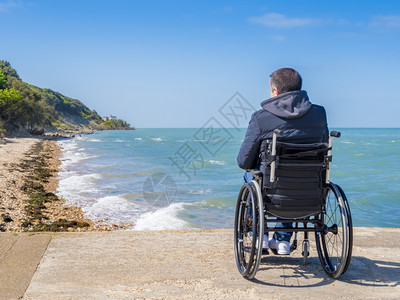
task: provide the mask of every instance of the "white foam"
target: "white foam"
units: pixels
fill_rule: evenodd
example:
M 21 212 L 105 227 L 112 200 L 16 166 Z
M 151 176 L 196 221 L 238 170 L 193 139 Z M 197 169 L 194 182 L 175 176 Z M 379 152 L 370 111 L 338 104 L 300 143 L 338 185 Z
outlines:
M 107 196 L 102 198 L 98 199 L 90 205 L 90 204 L 85 208 L 85 212 L 86 212 L 92 217 L 96 219 L 101 219 L 106 218 L 110 222 L 125 222 L 130 223 L 141 212 L 138 206 L 131 202 L 130 202 L 121 196 Z
M 90 155 L 84 152 L 86 150 L 83 148 L 79 148 L 75 140 L 63 140 L 65 141 L 60 141 L 58 142 L 63 151 L 60 159 L 62 163 L 60 167 L 60 168 L 64 170 L 68 168 L 68 166 L 73 165 L 71 164 L 76 164 L 84 160 L 99 157 L 95 155 Z
M 149 138 L 154 141 L 159 142 L 163 141 L 163 138 L 159 137 L 155 138 Z
M 62 161 L 62 165 L 61 168 L 64 169 L 66 165 L 76 164 L 84 160 L 89 159 L 100 157 L 95 155 L 90 155 L 83 152 L 74 152 L 70 151 L 72 152 L 65 152 L 64 154 L 60 160 Z
M 57 191 L 57 195 L 62 197 L 68 201 L 76 201 L 84 199 L 86 194 L 97 191 L 96 181 L 101 178 L 101 174 L 91 174 L 79 175 L 75 173 L 71 172 L 62 172 L 58 175 L 60 176 L 59 185 Z
M 162 208 L 153 212 L 148 212 L 141 215 L 134 226 L 134 230 L 155 230 L 178 229 L 190 229 L 189 223 L 183 220 L 178 218 L 178 213 L 184 209 L 185 203 L 174 203 L 166 207 Z
M 139 137 L 135 138 L 135 140 L 142 141 L 143 139 Z
M 57 142 L 60 147 L 65 151 L 70 151 L 74 150 L 78 148 L 76 141 L 74 139 L 72 140 L 61 140 Z
M 226 162 L 222 161 L 212 160 L 208 160 L 209 163 L 217 165 L 226 165 Z
M 212 193 L 212 189 L 201 189 L 199 190 L 189 190 L 189 194 L 196 195 L 203 195 Z

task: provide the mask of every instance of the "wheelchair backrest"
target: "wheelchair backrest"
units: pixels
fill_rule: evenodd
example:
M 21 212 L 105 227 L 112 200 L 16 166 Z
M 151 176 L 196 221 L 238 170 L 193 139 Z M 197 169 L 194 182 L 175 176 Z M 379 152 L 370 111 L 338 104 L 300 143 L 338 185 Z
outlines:
M 269 140 L 263 143 L 262 163 L 264 199 L 266 207 L 268 213 L 281 218 L 298 218 L 310 216 L 321 212 L 324 199 L 324 192 L 326 172 L 326 161 L 328 149 L 328 145 L 324 143 L 306 144 L 297 144 L 281 142 L 276 142 L 276 155 L 272 156 L 272 144 Z M 273 180 L 270 180 L 271 166 L 275 165 L 275 175 Z M 275 164 L 271 163 L 275 160 Z

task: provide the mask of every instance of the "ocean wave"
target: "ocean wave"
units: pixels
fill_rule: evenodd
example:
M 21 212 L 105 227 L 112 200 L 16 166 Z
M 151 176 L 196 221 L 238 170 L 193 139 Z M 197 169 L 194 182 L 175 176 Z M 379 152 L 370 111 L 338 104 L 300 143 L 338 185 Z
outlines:
M 189 204 L 181 203 L 174 203 L 166 207 L 157 210 L 153 212 L 149 212 L 142 214 L 136 222 L 133 230 L 155 230 L 178 229 L 192 229 L 189 223 L 179 218 L 178 215 L 179 212 L 184 210 L 184 206 Z
M 77 164 L 85 160 L 96 158 L 100 157 L 96 155 L 90 155 L 86 153 L 77 151 L 77 152 L 70 151 L 66 151 L 62 156 L 60 159 L 61 163 L 62 163 L 60 167 L 63 170 L 67 169 L 69 165 Z
M 149 138 L 152 140 L 157 142 L 161 142 L 165 140 L 164 139 L 160 137 L 156 137 L 158 138 Z
M 86 149 L 82 147 L 79 147 L 75 140 L 65 140 L 63 141 L 59 141 L 58 143 L 62 150 L 62 154 L 60 158 L 61 164 L 61 169 L 67 169 L 70 165 L 79 163 L 84 160 L 100 157 L 97 155 L 93 155 L 86 153 Z
M 71 172 L 61 172 L 59 175 L 60 180 L 59 181 L 59 185 L 57 190 L 57 194 L 67 200 L 71 201 L 75 201 L 83 199 L 85 194 L 96 192 L 99 190 L 96 183 L 101 178 L 101 174 L 93 174 L 77 175 Z
M 197 190 L 189 190 L 188 193 L 194 195 L 201 195 L 208 194 L 212 193 L 212 189 L 201 189 Z
M 135 140 L 142 141 L 143 139 L 139 137 L 135 138 Z
M 62 150 L 66 151 L 70 151 L 74 150 L 78 148 L 78 146 L 75 140 L 61 140 L 56 143 L 62 148 Z
M 201 207 L 206 207 L 210 208 L 211 207 L 218 208 L 222 208 L 227 207 L 232 205 L 232 202 L 230 198 L 210 198 L 199 202 L 193 203 L 194 206 Z
M 208 160 L 206 161 L 214 165 L 226 165 L 226 162 L 222 161 L 212 160 Z
M 108 196 L 100 198 L 96 200 L 91 204 L 86 205 L 84 209 L 85 213 L 90 217 L 94 219 L 105 219 L 111 223 L 116 223 L 120 222 L 131 223 L 139 214 L 142 210 L 138 206 L 131 202 L 127 200 L 121 195 L 119 196 Z

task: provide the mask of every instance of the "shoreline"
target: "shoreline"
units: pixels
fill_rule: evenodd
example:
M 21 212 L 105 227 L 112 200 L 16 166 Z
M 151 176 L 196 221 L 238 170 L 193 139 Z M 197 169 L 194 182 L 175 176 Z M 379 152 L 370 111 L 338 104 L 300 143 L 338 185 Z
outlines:
M 64 199 L 56 195 L 59 180 L 57 176 L 61 162 L 60 158 L 62 151 L 57 143 L 58 138 L 52 137 L 17 137 L 17 138 L 5 138 L 6 144 L 0 144 L 0 232 L 27 232 L 48 231 L 54 232 L 67 231 L 95 231 L 120 229 L 120 226 L 106 224 L 99 221 L 92 221 L 85 216 L 82 208 L 74 204 L 70 204 Z

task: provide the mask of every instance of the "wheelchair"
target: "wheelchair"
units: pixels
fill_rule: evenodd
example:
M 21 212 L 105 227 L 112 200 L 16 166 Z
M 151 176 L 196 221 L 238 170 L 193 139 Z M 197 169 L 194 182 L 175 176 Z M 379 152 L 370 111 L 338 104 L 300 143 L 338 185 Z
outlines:
M 346 272 L 350 264 L 353 240 L 352 220 L 349 205 L 345 194 L 341 187 L 330 181 L 330 173 L 332 158 L 332 143 L 333 137 L 340 137 L 340 132 L 332 131 L 328 143 L 306 144 L 298 144 L 279 142 L 276 137 L 283 135 L 283 131 L 275 130 L 272 139 L 266 140 L 261 144 L 261 151 L 260 158 L 262 162 L 260 170 L 246 170 L 252 172 L 254 179 L 250 182 L 243 185 L 238 195 L 235 215 L 234 230 L 234 244 L 237 267 L 241 275 L 248 279 L 253 279 L 257 273 L 263 253 L 262 245 L 265 232 L 294 232 L 294 238 L 290 248 L 291 253 L 297 248 L 297 232 L 304 232 L 304 239 L 302 245 L 302 260 L 306 265 L 310 248 L 309 233 L 315 232 L 316 247 L 321 264 L 327 275 L 335 279 Z M 289 222 L 293 224 L 293 228 L 275 228 L 274 223 Z

